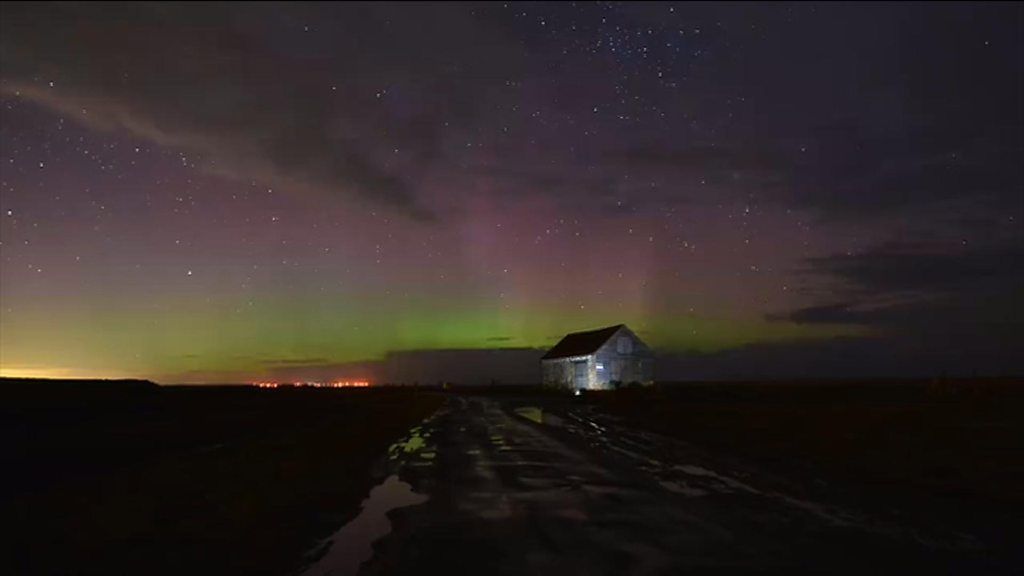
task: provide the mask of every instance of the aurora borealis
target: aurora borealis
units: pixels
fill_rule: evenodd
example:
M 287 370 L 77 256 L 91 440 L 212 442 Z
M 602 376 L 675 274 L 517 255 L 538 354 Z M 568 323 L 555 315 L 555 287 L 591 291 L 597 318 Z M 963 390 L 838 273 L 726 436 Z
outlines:
M 830 370 L 837 358 L 880 374 L 980 373 L 1021 370 L 1024 247 L 1021 4 L 847 5 L 497 4 L 444 5 L 4 5 L 0 18 L 0 370 L 6 376 L 148 377 L 165 382 L 228 382 L 261 379 L 280 369 L 347 372 L 346 366 L 402 351 L 546 347 L 570 331 L 624 322 L 680 368 L 665 377 L 682 378 L 703 358 L 770 374 L 802 373 L 792 358 L 808 357 L 808 372 Z

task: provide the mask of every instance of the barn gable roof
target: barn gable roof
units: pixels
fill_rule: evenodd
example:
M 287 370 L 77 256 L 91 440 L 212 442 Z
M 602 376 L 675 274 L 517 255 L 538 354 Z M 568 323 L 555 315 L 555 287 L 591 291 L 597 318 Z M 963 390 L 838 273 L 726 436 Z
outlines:
M 554 359 L 591 354 L 596 351 L 614 335 L 617 331 L 626 325 L 620 324 L 596 330 L 572 333 L 568 334 L 546 353 L 541 359 Z

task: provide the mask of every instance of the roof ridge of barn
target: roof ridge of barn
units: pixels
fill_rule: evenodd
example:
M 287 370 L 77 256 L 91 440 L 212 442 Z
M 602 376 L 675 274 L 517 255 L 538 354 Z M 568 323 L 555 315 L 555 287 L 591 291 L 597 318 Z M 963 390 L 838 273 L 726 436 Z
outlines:
M 609 340 L 619 330 L 626 327 L 625 323 L 593 330 L 572 333 L 567 334 L 540 359 L 555 359 L 589 354 L 594 352 Z

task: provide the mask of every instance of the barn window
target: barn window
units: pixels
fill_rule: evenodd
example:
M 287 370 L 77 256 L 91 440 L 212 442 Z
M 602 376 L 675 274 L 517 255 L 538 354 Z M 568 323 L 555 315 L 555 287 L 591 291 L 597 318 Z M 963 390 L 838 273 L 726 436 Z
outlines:
M 632 341 L 626 337 L 622 337 L 617 340 L 617 352 L 620 354 L 630 354 L 632 351 Z
M 603 363 L 599 362 L 597 362 L 596 365 L 596 370 L 599 371 L 603 371 L 604 369 L 604 367 Z

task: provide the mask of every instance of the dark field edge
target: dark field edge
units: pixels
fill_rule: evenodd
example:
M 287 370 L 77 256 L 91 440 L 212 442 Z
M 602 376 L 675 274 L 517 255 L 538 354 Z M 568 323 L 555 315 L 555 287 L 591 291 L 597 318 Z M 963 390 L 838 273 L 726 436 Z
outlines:
M 587 394 L 582 402 L 631 426 L 675 438 L 712 453 L 751 463 L 782 478 L 804 479 L 793 486 L 805 497 L 848 502 L 869 513 L 911 524 L 976 535 L 985 546 L 1013 562 L 1024 562 L 1024 553 L 1016 541 L 1024 506 L 1024 378 L 986 379 L 673 383 Z
M 378 478 L 373 476 L 389 445 L 438 408 L 444 397 L 431 391 L 378 389 L 360 390 L 301 389 L 263 390 L 247 387 L 164 387 L 134 382 L 16 384 L 0 382 L 0 441 L 2 445 L 3 492 L 0 507 L 6 534 L 0 572 L 12 574 L 288 574 L 300 568 L 315 545 L 354 516 L 361 501 Z

